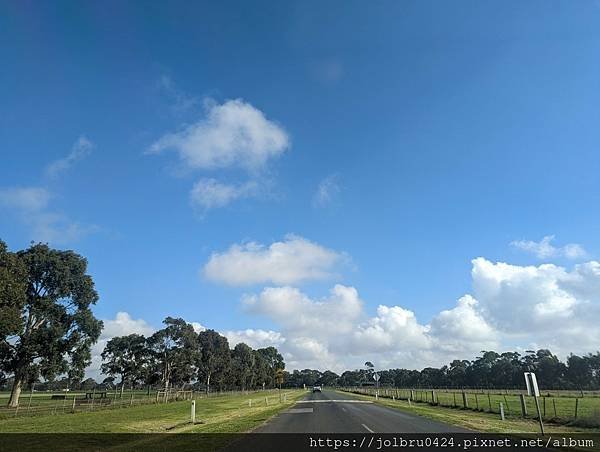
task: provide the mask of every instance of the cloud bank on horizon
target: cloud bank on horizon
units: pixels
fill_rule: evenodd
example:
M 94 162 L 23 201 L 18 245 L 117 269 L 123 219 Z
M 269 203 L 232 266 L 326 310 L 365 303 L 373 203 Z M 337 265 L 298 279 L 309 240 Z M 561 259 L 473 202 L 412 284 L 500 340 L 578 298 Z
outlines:
M 436 314 L 427 322 L 418 319 L 414 312 L 399 305 L 379 305 L 373 315 L 369 313 L 356 287 L 335 283 L 327 295 L 317 299 L 308 295 L 299 287 L 311 281 L 336 278 L 330 272 L 342 254 L 295 235 L 289 235 L 281 242 L 274 242 L 269 247 L 259 244 L 233 245 L 223 253 L 214 253 L 203 268 L 204 275 L 215 283 L 230 285 L 276 284 L 254 293 L 244 295 L 240 303 L 246 314 L 267 319 L 278 327 L 273 330 L 251 328 L 221 331 L 229 340 L 231 348 L 242 341 L 255 348 L 275 346 L 283 353 L 288 369 L 314 368 L 338 372 L 359 367 L 367 360 L 374 361 L 381 368 L 401 367 L 412 368 L 446 364 L 455 359 L 471 359 L 483 350 L 525 350 L 531 348 L 548 348 L 562 357 L 571 352 L 584 353 L 595 351 L 600 340 L 600 332 L 596 324 L 600 314 L 600 263 L 594 260 L 576 264 L 570 269 L 553 264 L 523 266 L 491 261 L 483 257 L 473 258 L 471 271 L 472 293 L 463 296 L 452 306 Z M 102 341 L 110 334 L 151 331 L 143 320 L 133 320 L 125 313 L 118 313 L 116 320 L 109 320 Z

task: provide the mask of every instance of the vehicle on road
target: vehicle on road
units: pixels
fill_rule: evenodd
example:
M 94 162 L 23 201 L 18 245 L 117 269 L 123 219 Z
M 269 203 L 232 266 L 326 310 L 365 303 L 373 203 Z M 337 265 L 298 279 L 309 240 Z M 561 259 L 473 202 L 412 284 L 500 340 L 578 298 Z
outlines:
M 314 386 L 312 390 L 313 394 L 315 392 L 321 392 L 322 390 L 321 386 Z

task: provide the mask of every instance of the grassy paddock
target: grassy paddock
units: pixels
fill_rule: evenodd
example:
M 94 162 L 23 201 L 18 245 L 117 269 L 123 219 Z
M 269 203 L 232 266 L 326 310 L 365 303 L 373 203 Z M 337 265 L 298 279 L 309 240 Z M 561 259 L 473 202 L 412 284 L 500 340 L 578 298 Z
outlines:
M 192 398 L 199 399 L 207 397 L 203 392 L 181 391 L 174 391 L 168 394 L 162 393 L 157 394 L 157 391 L 135 390 L 127 390 L 122 393 L 118 391 L 107 391 L 103 396 L 102 392 L 85 391 L 61 392 L 33 392 L 23 393 L 20 399 L 18 408 L 8 408 L 9 393 L 0 393 L 0 420 L 26 416 L 52 415 L 83 412 L 87 412 L 152 404 L 184 400 L 188 400 Z M 229 391 L 210 393 L 210 397 L 220 397 L 228 395 L 237 395 L 248 394 L 255 391 Z M 93 397 L 86 398 L 86 393 Z
M 467 407 L 463 406 L 462 392 L 447 392 L 435 390 L 436 402 L 432 402 L 431 390 L 414 390 L 414 400 L 409 404 L 407 400 L 411 390 L 395 390 L 380 388 L 377 402 L 383 405 L 405 410 L 437 420 L 483 432 L 516 433 L 531 433 L 539 432 L 539 428 L 533 398 L 526 398 L 528 410 L 528 417 L 522 417 L 519 395 L 513 394 L 489 394 L 477 394 L 477 400 L 474 393 L 466 393 Z M 546 411 L 545 424 L 547 432 L 600 432 L 600 416 L 596 417 L 597 409 L 600 408 L 599 400 L 591 398 L 583 402 L 579 401 L 580 416 L 577 420 L 557 417 L 548 417 L 550 403 L 556 404 L 558 412 L 568 413 L 568 407 L 576 402 L 568 397 L 556 397 L 554 402 L 546 401 Z M 374 388 L 346 388 L 345 392 L 361 393 L 358 397 L 374 400 Z M 506 421 L 501 421 L 499 413 L 499 405 L 501 401 L 505 407 Z M 510 408 L 506 412 L 506 400 Z M 456 396 L 456 406 L 453 404 Z
M 139 405 L 113 410 L 109 413 L 104 410 L 79 412 L 73 414 L 57 415 L 49 414 L 32 417 L 16 417 L 0 420 L 0 432 L 73 433 L 100 433 L 117 432 L 129 433 L 232 432 L 242 432 L 252 430 L 280 411 L 290 406 L 306 392 L 299 390 L 284 390 L 285 400 L 280 401 L 279 391 L 271 390 L 244 394 L 240 393 L 209 397 L 196 396 L 196 424 L 192 425 L 190 421 L 190 412 L 191 404 L 189 400 L 166 403 Z

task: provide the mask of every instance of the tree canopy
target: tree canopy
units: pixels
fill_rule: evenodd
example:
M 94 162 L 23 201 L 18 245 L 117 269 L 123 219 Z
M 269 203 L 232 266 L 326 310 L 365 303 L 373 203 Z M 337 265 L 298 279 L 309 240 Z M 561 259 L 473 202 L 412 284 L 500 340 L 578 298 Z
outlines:
M 0 246 L 0 294 L 2 306 L 0 313 L 0 364 L 3 372 L 12 374 L 15 379 L 8 405 L 17 407 L 23 383 L 37 380 L 40 376 L 46 379 L 52 379 L 57 375 L 66 373 L 73 379 L 82 379 L 84 370 L 91 360 L 90 348 L 100 335 L 103 323 L 94 317 L 90 307 L 98 301 L 92 278 L 87 273 L 87 260 L 72 251 L 61 251 L 53 249 L 44 244 L 34 244 L 28 249 L 14 253 L 8 252 L 3 242 Z

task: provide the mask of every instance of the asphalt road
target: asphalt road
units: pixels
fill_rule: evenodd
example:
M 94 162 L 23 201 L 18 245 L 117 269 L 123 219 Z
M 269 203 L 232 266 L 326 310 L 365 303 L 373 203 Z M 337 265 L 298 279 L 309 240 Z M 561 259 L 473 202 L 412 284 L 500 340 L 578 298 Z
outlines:
M 431 433 L 468 432 L 468 430 L 376 404 L 354 397 L 350 394 L 326 390 L 322 392 L 310 393 L 291 408 L 279 414 L 262 427 L 255 431 L 261 433 Z

